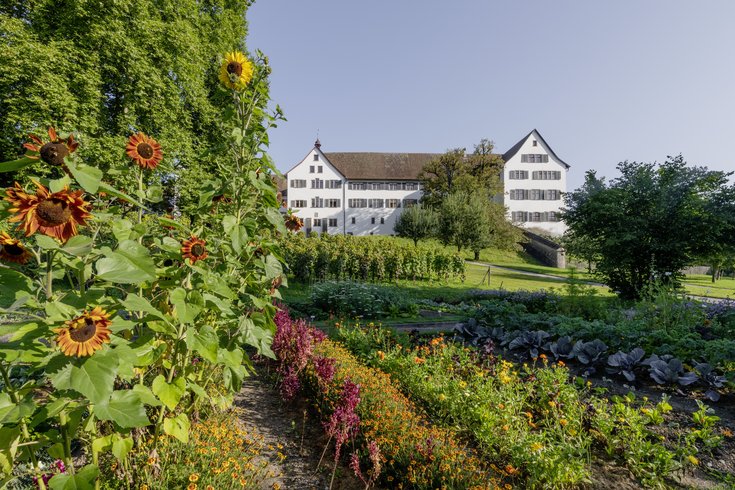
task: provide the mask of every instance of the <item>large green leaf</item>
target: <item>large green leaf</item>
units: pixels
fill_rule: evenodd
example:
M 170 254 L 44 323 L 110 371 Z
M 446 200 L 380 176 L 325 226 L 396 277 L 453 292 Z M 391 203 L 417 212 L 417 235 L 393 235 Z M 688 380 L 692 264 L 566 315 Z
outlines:
M 214 329 L 210 325 L 205 325 L 197 329 L 194 327 L 189 327 L 186 333 L 186 342 L 189 349 L 197 352 L 206 360 L 213 363 L 217 362 L 217 358 L 219 346 L 219 339 Z
M 130 390 L 119 390 L 113 392 L 109 400 L 96 404 L 94 408 L 95 414 L 98 419 L 112 421 L 122 428 L 126 428 L 143 427 L 151 424 L 146 414 L 144 406 L 138 394 Z M 114 441 L 113 443 L 113 452 L 114 450 Z
M 61 250 L 69 254 L 74 256 L 79 257 L 83 256 L 89 253 L 92 249 L 92 238 L 86 236 L 80 235 L 76 235 L 68 240 Z
M 118 436 L 112 443 L 112 452 L 115 457 L 121 462 L 123 462 L 133 446 L 133 441 L 132 437 L 128 437 L 124 438 Z
M 185 413 L 181 413 L 173 418 L 168 418 L 164 419 L 164 432 L 175 437 L 185 444 L 188 443 L 189 435 L 190 423 Z
M 87 358 L 72 360 L 64 364 L 64 355 L 56 359 L 63 364 L 59 369 L 52 370 L 49 374 L 53 385 L 59 390 L 72 389 L 84 395 L 91 403 L 96 404 L 104 402 L 108 400 L 113 391 L 113 387 L 118 365 L 118 358 L 115 352 L 109 349 L 105 349 L 97 352 L 93 355 Z
M 184 377 L 178 377 L 173 380 L 172 383 L 167 383 L 163 375 L 158 375 L 154 380 L 152 384 L 152 392 L 171 410 L 175 409 L 186 390 L 186 383 Z
M 132 311 L 140 311 L 152 316 L 160 320 L 168 321 L 168 317 L 160 311 L 150 304 L 148 300 L 134 293 L 129 293 L 125 299 L 125 300 L 120 303 L 129 310 Z
M 161 401 L 159 401 L 148 386 L 140 384 L 133 385 L 132 391 L 136 393 L 144 404 L 156 407 L 162 405 Z
M 66 164 L 72 175 L 84 190 L 90 193 L 96 193 L 99 189 L 103 173 L 100 169 L 84 164 L 76 164 L 67 158 Z
M 193 323 L 193 322 L 202 310 L 202 308 L 204 301 L 200 293 L 192 291 L 187 295 L 187 291 L 181 288 L 176 288 L 169 294 L 169 299 L 174 308 L 174 313 L 180 323 Z
M 33 400 L 29 397 L 25 397 L 17 404 L 12 401 L 9 394 L 4 392 L 0 394 L 0 424 L 14 424 L 19 422 L 20 420 L 33 414 L 35 407 Z
M 264 261 L 266 278 L 271 279 L 275 278 L 283 274 L 282 264 L 272 255 L 270 254 L 266 256 Z
M 49 486 L 51 490 L 92 490 L 94 487 L 94 483 L 99 474 L 99 470 L 95 464 L 89 464 L 74 474 L 62 473 L 55 475 L 49 482 Z
M 30 296 L 33 289 L 32 280 L 23 274 L 19 272 L 9 268 L 0 267 L 0 307 L 4 308 L 8 308 L 17 300 L 25 296 Z
M 135 241 L 127 240 L 120 243 L 116 251 L 112 251 L 108 249 L 102 249 L 105 257 L 97 261 L 96 266 L 98 274 L 101 279 L 124 284 L 139 284 L 155 280 L 155 264 L 147 248 Z
M 0 163 L 0 173 L 10 172 L 19 170 L 39 161 L 38 159 L 32 159 L 27 157 L 23 157 L 16 160 L 11 161 L 7 161 Z
M 20 428 L 16 427 L 12 428 L 8 427 L 2 427 L 0 430 L 0 473 L 8 475 L 12 472 L 14 459 L 18 449 L 18 445 L 21 441 L 20 432 Z M 5 488 L 1 485 L 5 484 L 0 480 L 0 488 Z
M 106 192 L 106 193 L 124 200 L 136 205 L 137 206 L 144 209 L 147 209 L 145 205 L 138 201 L 134 198 L 123 192 L 116 189 L 108 184 L 101 182 L 99 185 L 99 190 Z

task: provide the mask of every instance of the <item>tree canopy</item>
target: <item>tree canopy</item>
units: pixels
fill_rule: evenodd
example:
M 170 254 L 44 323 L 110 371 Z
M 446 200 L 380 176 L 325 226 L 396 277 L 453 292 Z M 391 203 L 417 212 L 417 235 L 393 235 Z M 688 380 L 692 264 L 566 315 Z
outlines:
M 120 149 L 129 135 L 136 131 L 153 134 L 165 149 L 165 165 L 154 179 L 165 173 L 179 181 L 179 191 L 185 199 L 205 178 L 214 175 L 215 163 L 229 151 L 226 137 L 231 132 L 217 116 L 230 105 L 227 93 L 217 87 L 217 59 L 225 52 L 243 48 L 247 27 L 245 15 L 250 2 L 246 0 L 171 1 L 167 0 L 124 0 L 102 3 L 83 0 L 74 2 L 11 0 L 0 5 L 0 67 L 0 161 L 17 158 L 28 133 L 44 135 L 49 125 L 64 133 L 72 131 L 81 142 L 79 154 L 83 160 L 105 170 L 114 168 L 125 157 Z M 10 185 L 6 174 L 0 176 L 0 185 Z
M 468 193 L 482 190 L 489 198 L 502 191 L 502 184 L 500 176 L 503 166 L 502 156 L 493 153 L 494 144 L 489 139 L 482 139 L 474 148 L 473 153 L 467 154 L 466 148 L 458 148 L 449 150 L 425 166 L 420 176 L 423 185 L 424 193 L 422 201 L 427 204 L 433 206 L 440 204 L 444 198 L 457 191 Z
M 592 171 L 588 171 L 583 187 L 565 195 L 566 209 L 562 216 L 568 226 L 568 235 L 574 240 L 583 240 L 597 250 L 599 256 L 595 270 L 607 284 L 624 298 L 639 298 L 651 282 L 658 280 L 675 284 L 682 269 L 732 243 L 734 196 L 733 188 L 728 182 L 728 173 L 709 170 L 705 167 L 689 167 L 681 156 L 669 157 L 663 164 L 630 162 L 622 162 L 618 166 L 621 176 L 607 183 Z
M 418 245 L 418 241 L 435 236 L 438 219 L 436 212 L 432 209 L 420 205 L 416 205 L 406 209 L 400 214 L 394 226 L 394 230 L 397 236 L 411 239 L 416 247 Z

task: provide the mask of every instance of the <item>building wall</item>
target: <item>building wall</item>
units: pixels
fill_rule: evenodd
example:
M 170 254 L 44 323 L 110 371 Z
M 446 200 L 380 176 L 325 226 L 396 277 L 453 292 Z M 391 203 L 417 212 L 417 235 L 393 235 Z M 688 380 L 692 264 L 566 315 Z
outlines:
M 548 219 L 549 213 L 558 213 L 563 205 L 561 193 L 566 192 L 567 186 L 567 169 L 565 165 L 556 159 L 550 150 L 544 145 L 543 141 L 531 135 L 523 144 L 519 151 L 505 163 L 503 174 L 504 188 L 503 203 L 508 209 L 508 219 L 513 221 L 516 225 L 526 228 L 535 228 L 554 235 L 562 235 L 566 229 L 566 225 L 560 221 L 544 221 L 544 216 Z M 511 199 L 513 190 L 524 190 L 530 193 L 535 190 L 542 191 L 559 191 L 558 199 L 550 200 L 520 199 Z M 560 172 L 560 180 L 551 180 L 533 179 L 534 171 Z M 528 214 L 528 219 L 512 219 L 516 212 L 531 213 L 540 213 L 542 221 L 532 221 L 532 215 Z M 524 162 L 524 155 L 542 155 L 546 162 Z M 527 172 L 527 179 L 510 179 L 511 172 L 519 171 Z

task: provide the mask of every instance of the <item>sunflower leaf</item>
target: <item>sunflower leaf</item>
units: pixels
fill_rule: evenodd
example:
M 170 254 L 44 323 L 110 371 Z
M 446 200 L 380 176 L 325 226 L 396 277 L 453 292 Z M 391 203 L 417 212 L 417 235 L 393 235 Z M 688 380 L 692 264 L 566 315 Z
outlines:
M 54 476 L 49 480 L 48 485 L 51 490 L 92 490 L 94 487 L 94 482 L 97 478 L 99 474 L 99 470 L 97 466 L 93 464 L 89 464 L 75 474 L 61 473 Z
M 110 185 L 100 181 L 99 186 L 99 190 L 106 192 L 106 193 L 134 204 L 139 207 L 148 210 L 148 208 L 137 200 L 125 193 L 116 189 Z
M 185 413 L 181 413 L 173 418 L 168 418 L 164 419 L 164 432 L 176 438 L 186 444 L 189 440 L 189 435 L 190 423 L 186 414 Z
M 0 173 L 17 171 L 21 169 L 38 161 L 37 159 L 32 159 L 27 157 L 23 157 L 16 160 L 4 162 L 0 163 Z
M 186 380 L 182 377 L 178 377 L 173 380 L 172 383 L 167 383 L 163 375 L 159 375 L 153 380 L 152 387 L 153 393 L 171 410 L 175 409 L 186 390 Z
M 107 420 L 112 421 L 120 427 L 125 428 L 143 427 L 149 425 L 150 421 L 146 415 L 145 409 L 139 395 L 131 390 L 117 390 L 112 393 L 109 399 L 95 405 L 94 410 L 96 417 L 100 420 Z
M 156 279 L 155 270 L 155 264 L 147 248 L 133 240 L 126 240 L 120 243 L 116 251 L 112 251 L 108 248 L 103 250 L 105 257 L 96 262 L 96 266 L 98 274 L 101 279 L 124 284 L 140 284 L 147 281 L 152 281 Z
M 72 175 L 82 188 L 89 193 L 96 193 L 100 187 L 103 172 L 98 168 L 83 164 L 76 165 L 71 160 L 67 159 L 65 162 Z

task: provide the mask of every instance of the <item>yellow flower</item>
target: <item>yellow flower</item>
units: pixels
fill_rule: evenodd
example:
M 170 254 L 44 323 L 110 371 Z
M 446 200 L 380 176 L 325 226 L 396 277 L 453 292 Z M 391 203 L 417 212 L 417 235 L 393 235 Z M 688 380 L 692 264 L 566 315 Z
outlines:
M 442 393 L 440 394 L 439 394 L 438 398 L 441 402 L 442 401 L 446 400 L 446 396 Z
M 190 483 L 191 482 L 196 482 L 199 480 L 199 476 L 197 473 L 193 473 L 191 474 L 190 474 L 188 479 Z
M 553 408 L 556 406 L 556 402 L 554 402 L 553 400 L 548 402 L 548 405 Z
M 242 52 L 234 51 L 226 54 L 221 66 L 219 74 L 219 79 L 225 87 L 239 91 L 244 90 L 253 77 L 253 65 L 245 56 Z
M 563 418 L 559 420 L 559 422 L 562 426 L 566 426 L 568 423 L 569 422 L 565 419 Z
M 187 490 L 197 490 L 198 487 L 196 483 L 191 483 L 187 486 Z
M 543 445 L 540 443 L 536 442 L 531 445 L 531 450 L 535 452 L 536 451 L 540 451 L 542 448 L 543 450 Z
M 699 465 L 699 461 L 695 456 L 691 455 L 689 455 L 688 458 L 689 462 L 691 462 L 694 466 Z

